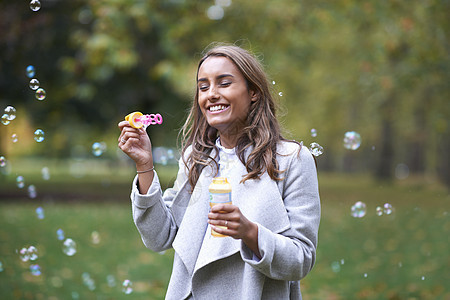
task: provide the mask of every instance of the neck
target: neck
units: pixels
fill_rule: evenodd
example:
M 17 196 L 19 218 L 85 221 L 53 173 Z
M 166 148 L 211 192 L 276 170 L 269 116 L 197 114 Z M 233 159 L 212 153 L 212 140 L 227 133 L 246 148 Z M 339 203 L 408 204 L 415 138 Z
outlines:
M 233 135 L 234 136 L 229 136 L 220 134 L 220 142 L 222 146 L 228 149 L 231 149 L 235 147 L 237 143 L 237 136 Z

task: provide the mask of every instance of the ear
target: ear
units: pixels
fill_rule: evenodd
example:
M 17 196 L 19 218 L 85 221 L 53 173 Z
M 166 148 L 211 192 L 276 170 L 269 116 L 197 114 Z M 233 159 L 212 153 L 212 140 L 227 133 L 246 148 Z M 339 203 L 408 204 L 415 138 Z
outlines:
M 251 101 L 253 102 L 257 102 L 255 101 L 259 100 L 259 93 L 253 90 L 250 90 Z

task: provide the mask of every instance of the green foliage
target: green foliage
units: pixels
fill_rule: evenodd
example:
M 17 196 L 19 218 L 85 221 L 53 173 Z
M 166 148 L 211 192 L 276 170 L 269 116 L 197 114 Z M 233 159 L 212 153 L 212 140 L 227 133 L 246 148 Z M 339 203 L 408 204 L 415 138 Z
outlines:
M 223 8 L 224 17 L 213 21 L 206 14 L 215 1 L 164 1 L 93 1 L 78 1 L 54 1 L 44 4 L 39 12 L 31 12 L 25 2 L 7 2 L 0 4 L 1 40 L 0 106 L 14 105 L 25 111 L 32 125 L 45 127 L 51 147 L 44 153 L 48 156 L 69 156 L 71 148 L 87 139 L 100 139 L 105 135 L 117 135 L 116 123 L 131 111 L 160 112 L 164 117 L 164 125 L 150 131 L 154 144 L 175 146 L 177 132 L 184 120 L 195 86 L 195 67 L 203 49 L 213 42 L 237 43 L 259 55 L 268 71 L 276 93 L 283 92 L 280 98 L 282 119 L 289 137 L 307 141 L 311 127 L 317 129 L 317 141 L 325 147 L 325 153 L 319 159 L 319 168 L 343 171 L 372 171 L 382 177 L 392 177 L 396 164 L 406 163 L 412 173 L 440 173 L 444 180 L 449 178 L 448 149 L 450 108 L 448 104 L 450 64 L 448 49 L 449 22 L 447 13 L 450 7 L 448 1 L 316 1 L 253 1 L 235 0 Z M 25 67 L 33 63 L 38 71 L 36 75 L 49 94 L 43 103 L 37 103 L 26 86 Z M 351 153 L 342 147 L 343 133 L 352 130 L 359 132 L 364 138 L 359 153 Z M 2 152 L 7 154 L 5 142 L 1 143 Z M 6 133 L 0 131 L 3 141 Z M 370 162 L 363 157 L 371 156 Z

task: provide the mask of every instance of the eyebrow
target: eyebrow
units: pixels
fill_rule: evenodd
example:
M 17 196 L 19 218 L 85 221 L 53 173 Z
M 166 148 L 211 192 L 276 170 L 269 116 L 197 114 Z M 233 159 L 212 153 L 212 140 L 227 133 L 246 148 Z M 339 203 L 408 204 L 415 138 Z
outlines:
M 219 75 L 215 78 L 217 79 L 221 79 L 225 77 L 234 77 L 233 75 L 229 74 L 222 74 L 220 75 Z M 196 81 L 199 82 L 207 81 L 207 78 L 200 78 Z

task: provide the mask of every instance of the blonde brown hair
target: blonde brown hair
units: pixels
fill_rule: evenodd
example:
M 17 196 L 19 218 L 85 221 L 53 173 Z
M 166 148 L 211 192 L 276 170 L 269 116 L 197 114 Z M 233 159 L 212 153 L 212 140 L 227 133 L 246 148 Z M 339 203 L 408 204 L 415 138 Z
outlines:
M 225 57 L 231 60 L 241 72 L 246 80 L 248 89 L 256 93 L 258 97 L 257 101 L 252 102 L 244 129 L 239 134 L 236 146 L 236 153 L 240 160 L 245 166 L 248 173 L 244 177 L 241 182 L 252 179 L 259 179 L 266 170 L 272 180 L 281 180 L 280 174 L 284 172 L 280 170 L 276 159 L 277 142 L 285 140 L 282 136 L 279 123 L 276 117 L 276 107 L 274 99 L 269 87 L 269 83 L 263 68 L 257 59 L 247 51 L 237 46 L 229 45 L 218 45 L 206 52 L 199 62 L 197 70 L 197 78 L 199 68 L 208 57 Z M 199 92 L 197 88 L 193 103 L 186 121 L 181 131 L 182 137 L 182 157 L 188 169 L 189 182 L 193 189 L 204 167 L 208 165 L 215 168 L 217 175 L 218 167 L 217 156 L 211 158 L 211 153 L 214 148 L 217 155 L 218 150 L 215 144 L 218 134 L 217 130 L 209 125 L 202 113 L 198 103 Z M 191 144 L 193 149 L 186 158 L 185 152 Z M 245 151 L 251 147 L 253 147 L 247 158 L 245 156 Z

